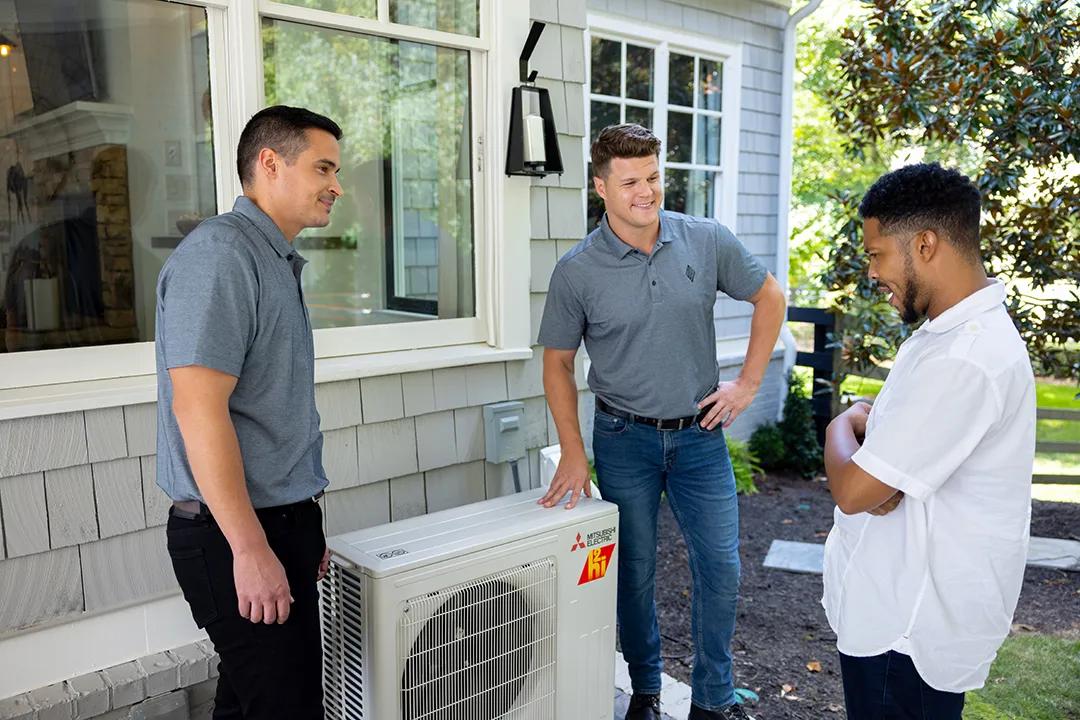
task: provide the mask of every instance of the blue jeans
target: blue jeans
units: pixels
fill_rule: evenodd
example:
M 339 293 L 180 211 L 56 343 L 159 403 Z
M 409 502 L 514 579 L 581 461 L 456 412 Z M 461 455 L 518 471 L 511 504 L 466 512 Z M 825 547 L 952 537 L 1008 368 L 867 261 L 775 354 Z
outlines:
M 620 510 L 618 595 L 617 610 L 622 651 L 627 663 L 634 693 L 660 694 L 662 661 L 654 592 L 657 542 L 657 515 L 664 492 L 686 539 L 693 582 L 692 627 L 695 657 L 692 679 L 693 703 L 704 709 L 715 709 L 735 703 L 730 646 L 734 628 L 740 569 L 738 549 L 738 508 L 733 474 L 722 430 L 706 431 L 697 424 L 682 430 L 663 431 L 597 411 L 594 422 L 593 445 L 599 487 L 604 499 L 615 503 Z
M 893 651 L 869 657 L 854 657 L 840 653 L 841 667 L 848 720 L 961 720 L 965 694 L 935 690 L 922 680 L 909 656 Z

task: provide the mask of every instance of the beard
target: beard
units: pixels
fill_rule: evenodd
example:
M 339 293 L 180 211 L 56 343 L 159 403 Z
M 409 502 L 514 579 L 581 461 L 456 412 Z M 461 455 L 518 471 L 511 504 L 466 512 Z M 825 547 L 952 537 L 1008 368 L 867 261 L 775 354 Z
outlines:
M 916 323 L 923 317 L 923 313 L 916 309 L 916 302 L 920 293 L 920 288 L 918 280 L 915 275 L 912 257 L 909 250 L 905 255 L 904 269 L 905 273 L 904 281 L 905 285 L 900 313 L 902 322 L 910 325 Z

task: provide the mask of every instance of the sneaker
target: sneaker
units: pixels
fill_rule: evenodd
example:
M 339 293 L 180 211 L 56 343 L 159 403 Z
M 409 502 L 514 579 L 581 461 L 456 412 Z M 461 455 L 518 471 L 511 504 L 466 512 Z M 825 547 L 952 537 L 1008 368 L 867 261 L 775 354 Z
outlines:
M 660 696 L 657 694 L 648 694 L 634 693 L 631 697 L 626 715 L 624 720 L 661 720 L 660 703 Z
M 688 720 L 755 720 L 745 710 L 742 705 L 735 703 L 716 710 L 705 710 L 692 703 L 690 712 L 688 716 Z

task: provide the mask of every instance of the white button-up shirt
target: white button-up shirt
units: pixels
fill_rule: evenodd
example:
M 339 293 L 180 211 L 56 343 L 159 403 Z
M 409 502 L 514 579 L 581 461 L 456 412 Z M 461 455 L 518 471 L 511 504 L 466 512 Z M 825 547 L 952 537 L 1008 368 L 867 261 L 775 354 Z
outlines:
M 925 683 L 941 691 L 961 692 L 981 687 L 1010 626 L 1023 580 L 1029 534 L 1031 477 L 1035 443 L 1035 386 L 1027 350 L 1004 307 L 1005 289 L 997 280 L 924 324 L 904 343 L 868 418 L 865 440 L 852 461 L 882 482 L 906 493 L 897 510 L 880 517 L 864 513 L 848 515 L 837 509 L 825 549 L 823 605 L 842 654 L 871 657 L 892 650 L 908 654 Z

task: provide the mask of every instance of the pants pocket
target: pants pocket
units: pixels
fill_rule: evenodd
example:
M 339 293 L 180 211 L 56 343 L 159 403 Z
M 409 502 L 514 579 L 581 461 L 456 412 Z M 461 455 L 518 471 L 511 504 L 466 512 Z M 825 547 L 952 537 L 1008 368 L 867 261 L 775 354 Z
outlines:
M 185 598 L 190 607 L 194 621 L 200 629 L 219 618 L 219 613 L 213 593 L 203 549 L 199 548 L 169 550 L 175 575 Z

